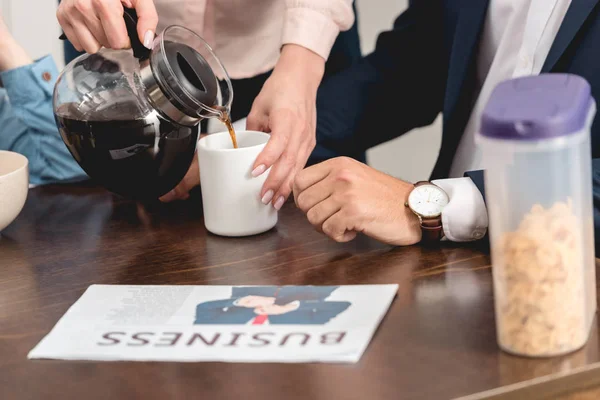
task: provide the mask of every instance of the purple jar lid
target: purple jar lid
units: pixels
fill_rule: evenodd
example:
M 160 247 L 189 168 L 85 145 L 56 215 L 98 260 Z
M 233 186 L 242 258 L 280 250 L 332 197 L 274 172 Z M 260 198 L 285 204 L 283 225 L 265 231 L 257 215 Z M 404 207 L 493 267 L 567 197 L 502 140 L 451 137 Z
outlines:
M 485 137 L 510 140 L 536 140 L 554 138 L 571 134 L 582 130 L 586 124 L 590 109 L 593 105 L 590 86 L 586 80 L 576 75 L 564 74 L 544 74 L 537 76 L 532 76 L 508 80 L 501 83 L 495 88 L 482 114 L 480 133 Z

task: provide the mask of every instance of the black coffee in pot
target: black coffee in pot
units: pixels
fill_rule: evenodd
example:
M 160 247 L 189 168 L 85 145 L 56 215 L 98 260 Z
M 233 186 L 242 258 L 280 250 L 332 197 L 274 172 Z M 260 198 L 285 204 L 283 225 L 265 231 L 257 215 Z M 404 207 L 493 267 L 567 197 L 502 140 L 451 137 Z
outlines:
M 132 115 L 140 115 L 137 104 L 130 101 L 116 102 L 100 112 L 95 112 L 92 119 L 87 118 L 74 103 L 65 103 L 56 110 L 55 117 L 63 140 L 76 160 L 90 177 L 114 193 L 140 200 L 154 200 L 172 190 L 184 177 L 194 156 L 198 137 L 198 125 L 192 127 L 179 125 L 164 118 L 156 112 L 152 112 L 142 119 L 132 119 Z

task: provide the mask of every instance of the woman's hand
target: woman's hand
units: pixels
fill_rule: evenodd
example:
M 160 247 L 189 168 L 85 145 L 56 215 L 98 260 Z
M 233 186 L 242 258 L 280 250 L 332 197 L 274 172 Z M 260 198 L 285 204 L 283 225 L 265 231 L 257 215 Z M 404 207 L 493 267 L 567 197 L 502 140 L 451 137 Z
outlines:
M 138 23 L 137 28 L 140 41 L 149 49 L 152 44 L 158 22 L 156 9 L 152 0 L 63 0 L 60 4 L 57 11 L 57 18 L 64 32 L 75 48 L 79 51 L 85 51 L 89 53 L 95 53 L 102 47 L 120 49 L 130 47 L 130 42 L 123 17 L 124 7 L 135 9 L 138 16 Z
M 283 47 L 280 59 L 271 75 L 253 104 L 247 123 L 247 129 L 271 133 L 271 138 L 264 150 L 257 158 L 253 168 L 253 175 L 258 176 L 272 168 L 260 194 L 264 204 L 272 203 L 278 211 L 291 193 L 295 175 L 304 167 L 316 143 L 316 92 L 324 74 L 325 60 L 315 53 L 299 45 L 288 44 Z

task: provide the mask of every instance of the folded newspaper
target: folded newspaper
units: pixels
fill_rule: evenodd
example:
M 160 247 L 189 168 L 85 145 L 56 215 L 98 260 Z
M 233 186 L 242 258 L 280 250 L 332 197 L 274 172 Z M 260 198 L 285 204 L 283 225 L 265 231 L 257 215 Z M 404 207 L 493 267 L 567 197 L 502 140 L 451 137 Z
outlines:
M 163 361 L 188 362 L 211 361 L 234 362 L 357 362 L 363 354 L 380 322 L 387 311 L 398 289 L 397 285 L 313 286 L 160 286 L 92 285 L 58 322 L 51 331 L 27 356 L 31 359 L 90 360 L 105 361 Z

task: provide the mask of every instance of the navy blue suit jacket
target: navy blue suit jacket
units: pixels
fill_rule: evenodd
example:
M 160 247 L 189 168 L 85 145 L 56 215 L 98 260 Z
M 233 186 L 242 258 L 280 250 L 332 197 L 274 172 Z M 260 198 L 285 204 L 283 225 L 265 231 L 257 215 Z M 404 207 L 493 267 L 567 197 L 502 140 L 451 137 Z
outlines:
M 317 101 L 317 140 L 320 154 L 331 156 L 344 155 L 357 158 L 364 150 L 399 136 L 415 128 L 431 124 L 439 114 L 443 112 L 443 132 L 441 148 L 431 179 L 447 177 L 455 153 L 476 99 L 476 68 L 477 51 L 487 10 L 490 0 L 414 0 L 408 10 L 398 17 L 392 30 L 381 34 L 378 39 L 375 51 L 354 66 L 327 80 L 320 88 Z M 600 100 L 600 0 L 573 0 L 543 66 L 542 72 L 566 72 L 584 77 L 590 83 L 594 99 Z M 596 242 L 598 247 L 600 220 L 600 163 L 594 161 L 594 191 Z M 600 159 L 600 112 L 592 125 L 592 156 Z M 313 157 L 311 163 L 322 161 Z
M 286 314 L 268 316 L 269 324 L 324 324 L 348 308 L 351 304 L 349 302 L 325 301 L 338 286 L 285 286 L 281 287 L 271 286 L 263 287 L 232 287 L 232 298 L 201 303 L 197 306 L 195 324 L 245 324 L 257 316 L 253 309 L 234 305 L 235 300 L 250 295 L 256 296 L 275 297 L 275 304 L 284 305 L 294 301 L 299 301 L 299 308 Z

